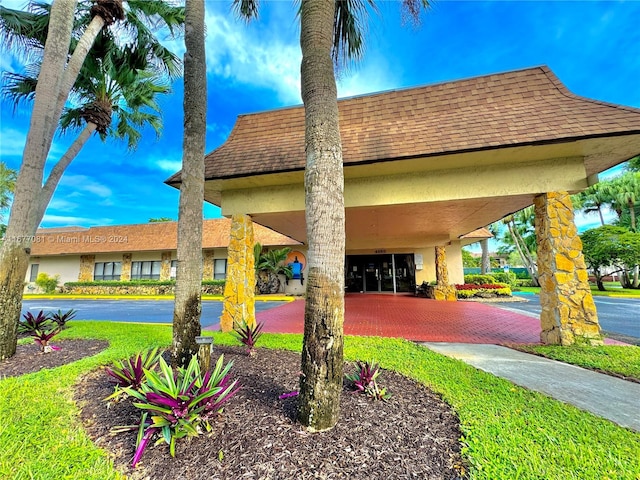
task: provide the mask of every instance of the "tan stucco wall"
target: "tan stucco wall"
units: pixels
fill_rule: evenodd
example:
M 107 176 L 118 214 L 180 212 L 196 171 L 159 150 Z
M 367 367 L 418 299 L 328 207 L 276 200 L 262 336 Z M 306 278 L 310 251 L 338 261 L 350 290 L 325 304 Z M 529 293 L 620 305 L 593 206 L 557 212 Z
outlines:
M 464 273 L 462 261 L 461 245 L 459 241 L 455 241 L 446 246 L 446 258 L 450 283 L 456 284 L 460 284 L 464 283 Z M 418 285 L 425 281 L 429 283 L 436 280 L 435 263 L 435 248 L 432 246 L 422 249 L 416 249 L 414 254 L 422 254 L 424 262 L 422 270 L 416 270 L 416 284 Z
M 560 158 L 542 161 L 473 167 L 458 169 L 345 179 L 345 208 L 356 207 L 405 204 L 525 194 L 562 190 L 577 191 L 587 187 L 586 172 L 582 157 Z M 304 189 L 302 184 L 250 188 L 222 191 L 222 215 L 238 213 L 272 213 L 304 210 Z
M 34 293 L 35 283 L 29 283 L 31 269 L 31 265 L 35 264 L 39 264 L 39 273 L 45 273 L 50 276 L 59 275 L 60 279 L 59 286 L 67 282 L 77 281 L 80 268 L 80 255 L 70 255 L 68 256 L 44 257 L 37 257 L 31 258 L 25 279 L 26 284 L 25 289 L 25 293 Z

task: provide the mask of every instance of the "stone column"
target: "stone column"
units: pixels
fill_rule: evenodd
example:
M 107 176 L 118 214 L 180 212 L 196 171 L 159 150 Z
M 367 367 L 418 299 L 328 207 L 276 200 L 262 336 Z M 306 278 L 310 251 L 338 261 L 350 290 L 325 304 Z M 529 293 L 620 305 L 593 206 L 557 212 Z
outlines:
M 436 281 L 436 285 L 434 289 L 434 296 L 436 300 L 456 301 L 457 300 L 455 287 L 449 283 L 448 269 L 446 262 L 446 250 L 445 246 L 435 246 L 435 259 Z
M 222 331 L 232 331 L 234 322 L 246 321 L 250 325 L 255 325 L 255 296 L 254 241 L 253 224 L 251 218 L 247 215 L 236 214 L 232 216 L 230 239 L 228 250 L 227 273 L 224 294 L 223 311 L 220 322 Z
M 214 260 L 215 254 L 214 250 L 208 250 L 204 252 L 203 259 L 203 280 L 214 280 Z
M 171 270 L 172 252 L 162 252 L 161 257 L 161 265 L 160 276 L 159 280 L 171 280 Z
M 132 253 L 125 253 L 122 258 L 121 271 L 121 281 L 131 281 L 132 257 Z
M 79 272 L 78 281 L 82 282 L 86 282 L 93 281 L 94 268 L 95 264 L 95 255 L 80 255 L 80 268 Z
M 570 345 L 576 343 L 585 343 L 595 345 L 602 345 L 602 339 L 595 306 L 588 282 L 588 275 L 582 252 L 582 246 L 574 221 L 573 207 L 568 192 L 555 192 L 538 195 L 534 198 L 539 280 L 541 285 L 540 300 L 542 309 L 541 316 L 541 342 L 548 344 Z

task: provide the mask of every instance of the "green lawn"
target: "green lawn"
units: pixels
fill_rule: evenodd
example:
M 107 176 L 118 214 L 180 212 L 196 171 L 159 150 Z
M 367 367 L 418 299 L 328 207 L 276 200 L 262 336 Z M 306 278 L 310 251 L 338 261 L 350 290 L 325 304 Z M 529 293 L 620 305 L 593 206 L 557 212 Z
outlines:
M 429 386 L 454 408 L 460 418 L 464 445 L 463 452 L 470 465 L 470 477 L 476 479 L 558 479 L 638 479 L 640 472 L 640 435 L 570 406 L 514 385 L 458 361 L 445 357 L 404 340 L 358 337 L 346 337 L 345 342 L 346 359 L 377 359 L 384 368 L 395 370 Z M 114 471 L 106 453 L 95 447 L 85 434 L 78 419 L 78 408 L 72 401 L 73 386 L 81 375 L 99 366 L 153 346 L 167 346 L 171 338 L 171 327 L 120 323 L 75 321 L 60 336 L 67 338 L 93 338 L 110 340 L 110 348 L 97 355 L 56 369 L 0 380 L 0 478 L 23 479 L 117 479 L 123 477 Z M 265 334 L 259 342 L 262 347 L 300 351 L 302 335 L 283 335 Z M 236 343 L 230 334 L 214 333 L 214 344 Z
M 531 345 L 518 346 L 518 350 L 538 354 L 556 360 L 607 373 L 620 375 L 634 378 L 640 381 L 640 347 L 620 346 L 605 346 L 601 347 L 579 346 L 564 347 L 552 345 L 535 346 Z
M 598 296 L 607 296 L 614 297 L 618 296 L 625 297 L 636 297 L 640 299 L 640 289 L 627 289 L 621 288 L 619 282 L 605 282 L 606 292 L 599 291 L 595 285 L 591 285 L 592 294 Z M 540 290 L 540 287 L 517 287 L 514 291 L 526 292 L 539 294 Z

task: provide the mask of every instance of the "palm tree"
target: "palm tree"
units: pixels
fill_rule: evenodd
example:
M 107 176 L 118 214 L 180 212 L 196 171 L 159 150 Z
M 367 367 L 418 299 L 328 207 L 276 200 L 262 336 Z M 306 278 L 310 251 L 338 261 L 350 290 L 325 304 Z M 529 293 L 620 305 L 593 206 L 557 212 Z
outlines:
M 147 64 L 158 66 L 168 58 L 147 26 L 168 20 L 174 27 L 180 23 L 184 9 L 171 6 L 165 2 L 149 2 L 131 1 L 126 12 L 120 0 L 81 1 L 77 11 L 78 2 L 56 0 L 49 6 L 43 3 L 31 2 L 29 11 L 21 12 L 0 7 L 0 36 L 6 45 L 28 58 L 34 59 L 39 72 L 33 95 L 33 109 L 21 167 L 17 178 L 14 198 L 4 243 L 0 252 L 0 359 L 8 358 L 15 353 L 17 337 L 16 327 L 21 307 L 22 286 L 27 270 L 32 238 L 41 220 L 49 198 L 64 170 L 73 157 L 67 156 L 60 159 L 52 171 L 53 176 L 44 183 L 44 167 L 64 106 L 85 62 L 88 52 L 105 27 L 115 24 L 120 28 L 111 37 L 119 40 L 122 45 L 142 43 L 149 46 Z M 130 30 L 137 31 L 139 37 L 131 36 Z M 167 71 L 175 71 L 176 67 L 167 67 Z M 126 16 L 128 24 L 120 23 Z M 31 72 L 36 70 L 31 63 Z
M 179 206 L 177 258 L 178 262 L 173 320 L 172 365 L 186 367 L 197 350 L 196 338 L 201 332 L 200 320 L 201 314 L 202 250 L 204 187 L 204 166 L 207 104 L 206 65 L 204 28 L 205 9 L 204 0 L 187 0 L 185 15 L 185 37 L 184 114 L 183 157 Z
M 257 242 L 254 246 L 254 250 L 256 277 L 256 287 L 261 294 L 276 293 L 280 291 L 281 284 L 279 276 L 282 275 L 289 279 L 293 277 L 292 268 L 284 263 L 286 261 L 287 255 L 291 252 L 291 248 L 285 247 L 281 249 L 271 250 L 264 252 L 261 244 Z
M 302 52 L 301 73 L 301 92 L 305 110 L 305 204 L 309 260 L 304 327 L 304 334 L 298 417 L 311 432 L 331 429 L 337 423 L 339 412 L 339 399 L 342 388 L 343 358 L 345 219 L 343 189 L 344 180 L 334 64 L 345 63 L 361 56 L 363 51 L 362 25 L 368 7 L 375 9 L 375 0 L 302 0 L 299 11 L 301 26 L 300 40 Z M 237 12 L 246 19 L 257 16 L 258 6 L 256 0 L 233 0 Z M 429 6 L 427 0 L 404 0 L 403 5 L 412 18 L 418 18 L 420 8 Z
M 607 191 L 605 184 L 601 183 L 596 183 L 585 190 L 571 197 L 577 211 L 578 209 L 586 213 L 598 213 L 601 225 L 605 225 L 605 222 L 602 210 L 606 206 L 611 205 L 611 198 Z
M 507 216 L 502 220 L 503 224 L 507 226 L 509 237 L 502 240 L 510 240 L 518 253 L 524 265 L 527 269 L 535 286 L 539 286 L 536 262 L 534 258 L 534 253 L 536 250 L 536 245 L 535 230 L 533 225 L 534 221 L 534 211 L 532 205 L 515 213 Z

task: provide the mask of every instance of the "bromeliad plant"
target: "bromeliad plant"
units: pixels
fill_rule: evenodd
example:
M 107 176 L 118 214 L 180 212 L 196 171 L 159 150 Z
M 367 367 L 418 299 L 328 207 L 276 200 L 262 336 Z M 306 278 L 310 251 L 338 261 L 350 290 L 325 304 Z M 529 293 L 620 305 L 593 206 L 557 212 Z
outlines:
M 150 441 L 157 436 L 156 444 L 168 443 L 171 456 L 175 456 L 175 440 L 189 436 L 196 436 L 204 430 L 211 431 L 210 422 L 222 411 L 222 405 L 238 391 L 237 380 L 232 381 L 229 372 L 232 362 L 223 367 L 223 358 L 221 354 L 213 371 L 208 371 L 202 374 L 196 356 L 192 358 L 187 368 L 179 368 L 174 372 L 161 357 L 159 361 L 159 372 L 145 369 L 146 381 L 141 384 L 140 391 L 129 387 L 125 389 L 131 397 L 138 401 L 132 404 L 143 411 L 139 425 L 132 427 L 116 427 L 111 431 L 115 432 L 138 429 L 137 447 L 131 466 L 136 466 Z
M 346 380 L 353 382 L 353 387 L 356 392 L 362 392 L 367 396 L 375 400 L 387 400 L 391 395 L 387 392 L 385 388 L 379 386 L 376 380 L 380 374 L 380 367 L 374 360 L 365 362 L 359 361 L 355 362 L 359 370 L 357 372 L 350 374 L 345 374 Z
M 255 355 L 255 346 L 262 333 L 263 323 L 257 323 L 250 325 L 244 320 L 240 323 L 234 323 L 234 330 L 237 335 L 237 337 L 247 348 L 247 354 L 251 356 Z
M 112 367 L 105 367 L 105 372 L 116 380 L 115 392 L 106 399 L 109 400 L 117 397 L 126 392 L 128 388 L 139 391 L 146 378 L 145 371 L 154 370 L 157 366 L 162 354 L 158 352 L 158 347 L 138 354 L 125 361 L 115 361 Z
M 18 322 L 18 333 L 22 333 L 27 334 L 33 337 L 35 343 L 39 345 L 41 352 L 46 353 L 59 348 L 48 345 L 49 340 L 59 333 L 61 328 L 57 323 L 52 320 L 49 314 L 46 314 L 41 310 L 35 317 L 30 311 L 23 315 L 24 320 Z

